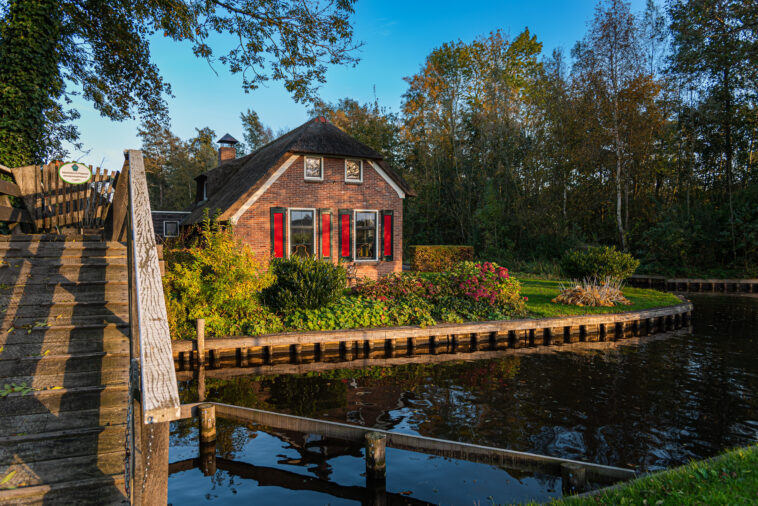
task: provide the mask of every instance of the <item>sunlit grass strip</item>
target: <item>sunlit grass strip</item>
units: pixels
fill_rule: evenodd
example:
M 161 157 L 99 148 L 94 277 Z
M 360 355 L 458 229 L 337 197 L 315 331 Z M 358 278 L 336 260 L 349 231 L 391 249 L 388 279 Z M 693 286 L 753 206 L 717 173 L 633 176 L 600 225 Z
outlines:
M 719 504 L 727 505 L 758 504 L 758 444 L 747 447 L 732 450 L 712 459 L 697 461 L 681 467 L 648 475 L 620 486 L 586 496 L 565 498 L 551 502 L 550 505 L 592 505 L 597 504 L 672 505 Z
M 673 294 L 647 289 L 627 287 L 622 288 L 623 294 L 631 301 L 633 305 L 622 305 L 611 307 L 583 307 L 554 303 L 550 301 L 559 294 L 561 289 L 561 281 L 555 280 L 536 279 L 527 277 L 520 277 L 521 286 L 521 295 L 527 297 L 527 309 L 531 318 L 542 318 L 562 316 L 614 313 L 642 310 L 675 305 L 681 303 L 680 299 Z

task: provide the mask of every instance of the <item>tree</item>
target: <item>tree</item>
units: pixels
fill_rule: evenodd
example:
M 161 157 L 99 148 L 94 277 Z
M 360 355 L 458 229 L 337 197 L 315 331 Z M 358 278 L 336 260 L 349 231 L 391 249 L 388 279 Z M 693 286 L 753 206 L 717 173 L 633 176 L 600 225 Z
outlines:
M 678 0 L 671 3 L 669 11 L 673 41 L 671 63 L 673 72 L 696 84 L 695 90 L 703 98 L 701 112 L 713 129 L 715 135 L 709 135 L 708 142 L 720 151 L 728 201 L 733 261 L 737 261 L 737 237 L 734 207 L 735 150 L 740 129 L 745 127 L 745 119 L 755 115 L 744 115 L 746 108 L 754 108 L 758 90 L 758 11 L 753 0 L 702 0 L 686 2 Z
M 60 71 L 55 62 L 63 50 L 58 41 L 64 29 L 61 14 L 56 1 L 42 0 L 36 2 L 13 1 L 0 18 L 0 68 L 2 72 L 0 83 L 0 163 L 11 166 L 39 163 L 46 159 L 63 154 L 60 141 L 76 139 L 76 130 L 65 126 L 68 121 L 77 117 L 75 112 L 65 110 L 57 101 L 65 93 Z
M 376 98 L 373 103 L 361 104 L 355 100 L 348 98 L 344 98 L 332 104 L 319 100 L 315 101 L 308 113 L 314 116 L 324 116 L 333 124 L 358 140 L 371 147 L 383 155 L 390 164 L 399 168 L 401 153 L 400 125 L 398 115 L 389 111 L 380 105 Z
M 576 62 L 575 68 L 582 82 L 587 84 L 597 100 L 597 113 L 600 126 L 608 132 L 614 158 L 615 206 L 616 222 L 619 238 L 623 249 L 628 250 L 627 232 L 624 225 L 622 204 L 624 168 L 628 162 L 627 148 L 622 137 L 624 117 L 622 113 L 624 94 L 640 76 L 642 59 L 634 18 L 627 3 L 620 0 L 607 0 L 596 7 L 595 16 L 590 25 L 589 31 L 582 42 L 576 45 L 573 52 Z
M 0 111 L 4 113 L 0 126 L 0 139 L 9 140 L 0 162 L 13 165 L 41 160 L 45 155 L 44 132 L 50 131 L 50 116 L 44 116 L 55 102 L 68 96 L 62 82 L 70 83 L 105 117 L 121 121 L 139 111 L 143 117 L 166 119 L 164 97 L 171 92 L 151 58 L 148 39 L 155 34 L 191 44 L 194 54 L 212 64 L 218 61 L 233 73 L 242 75 L 243 87 L 248 92 L 268 80 L 281 80 L 297 101 L 312 100 L 319 85 L 324 82 L 327 64 L 355 64 L 353 30 L 350 22 L 354 0 L 336 0 L 323 4 L 315 0 L 190 0 L 166 2 L 161 0 L 115 0 L 94 2 L 73 0 L 10 0 L 2 14 L 0 29 L 0 57 L 4 77 L 0 92 Z M 217 55 L 209 41 L 217 34 L 231 34 L 238 43 L 226 52 Z M 28 107 L 27 96 L 29 90 L 34 91 L 32 107 Z M 9 72 L 14 78 L 6 81 Z
M 215 147 L 215 132 L 209 128 L 196 129 L 197 135 L 185 142 L 172 133 L 168 127 L 156 122 L 144 122 L 139 132 L 142 142 L 142 150 L 145 156 L 145 166 L 151 203 L 155 209 L 168 210 L 182 210 L 194 201 L 196 189 L 195 177 L 218 164 L 217 151 Z
M 241 113 L 240 117 L 243 127 L 245 144 L 244 148 L 238 146 L 238 155 L 247 148 L 252 152 L 255 151 L 264 145 L 270 142 L 274 139 L 274 134 L 270 127 L 265 127 L 261 122 L 257 113 L 251 109 L 247 109 L 246 113 Z

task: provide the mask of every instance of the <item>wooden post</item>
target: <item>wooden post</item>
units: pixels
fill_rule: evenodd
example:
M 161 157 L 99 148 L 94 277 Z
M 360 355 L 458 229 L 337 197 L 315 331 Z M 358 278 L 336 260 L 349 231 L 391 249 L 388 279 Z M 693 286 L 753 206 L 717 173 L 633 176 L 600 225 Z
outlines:
M 298 364 L 301 362 L 302 358 L 302 345 L 300 344 L 292 344 L 291 346 L 291 350 L 292 358 L 294 363 Z
M 204 402 L 206 393 L 205 378 L 205 368 L 203 365 L 199 365 L 197 372 L 197 382 L 198 402 Z
M 237 349 L 239 364 L 240 367 L 246 367 L 249 365 L 248 360 L 248 348 L 239 348 Z
M 199 404 L 197 408 L 200 421 L 200 443 L 210 443 L 216 441 L 216 425 L 215 406 L 209 403 Z
M 375 432 L 369 432 L 365 434 L 365 448 L 366 474 L 367 482 L 384 482 L 386 479 L 386 462 L 385 458 L 386 448 L 386 434 Z
M 264 346 L 263 349 L 263 360 L 264 364 L 269 365 L 272 363 L 272 347 L 270 346 Z
M 390 338 L 385 341 L 385 348 L 386 356 L 391 359 L 394 355 L 395 349 L 395 344 L 394 339 Z
M 569 494 L 580 493 L 585 491 L 587 485 L 586 470 L 582 465 L 567 463 L 561 463 L 562 484 L 563 494 Z
M 216 460 L 216 444 L 214 440 L 208 443 L 201 442 L 199 446 L 200 448 L 199 454 L 200 468 L 205 476 L 211 476 L 215 475 L 217 469 Z
M 205 349 L 204 345 L 205 333 L 205 320 L 201 318 L 196 320 L 196 344 L 198 356 L 198 363 L 202 366 L 205 362 Z

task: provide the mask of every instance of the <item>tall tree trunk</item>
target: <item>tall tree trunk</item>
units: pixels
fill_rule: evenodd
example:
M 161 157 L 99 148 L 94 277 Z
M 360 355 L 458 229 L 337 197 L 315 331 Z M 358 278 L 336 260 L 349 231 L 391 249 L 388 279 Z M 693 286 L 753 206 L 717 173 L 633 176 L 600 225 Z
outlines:
M 728 67 L 723 73 L 724 82 L 725 106 L 724 128 L 725 138 L 725 155 L 728 192 L 728 196 L 733 259 L 736 267 L 737 260 L 735 221 L 733 203 L 733 167 L 732 126 L 732 97 L 730 85 L 730 75 Z
M 616 169 L 615 173 L 616 193 L 616 217 L 618 232 L 620 237 L 622 248 L 626 252 L 628 248 L 626 234 L 622 218 L 622 168 L 623 164 L 618 113 L 618 99 L 617 94 L 614 90 L 614 98 L 613 125 L 615 141 Z

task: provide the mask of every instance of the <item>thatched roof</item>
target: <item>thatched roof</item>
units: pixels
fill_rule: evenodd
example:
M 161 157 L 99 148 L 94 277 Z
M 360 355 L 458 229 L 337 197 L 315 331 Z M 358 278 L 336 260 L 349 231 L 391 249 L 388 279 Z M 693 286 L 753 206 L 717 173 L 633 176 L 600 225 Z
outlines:
M 233 160 L 226 161 L 215 168 L 205 172 L 196 179 L 206 179 L 209 191 L 208 200 L 197 203 L 183 223 L 188 224 L 200 222 L 203 218 L 204 210 L 207 209 L 212 217 L 218 211 L 220 221 L 228 220 L 244 203 L 261 186 L 271 177 L 279 166 L 292 154 L 314 154 L 327 156 L 363 158 L 376 161 L 393 181 L 409 196 L 415 195 L 409 185 L 384 162 L 381 154 L 350 136 L 323 118 L 317 118 L 307 122 L 250 154 Z

